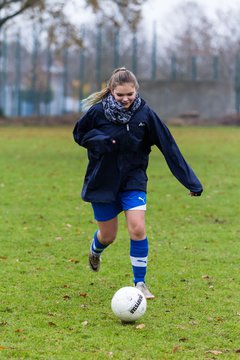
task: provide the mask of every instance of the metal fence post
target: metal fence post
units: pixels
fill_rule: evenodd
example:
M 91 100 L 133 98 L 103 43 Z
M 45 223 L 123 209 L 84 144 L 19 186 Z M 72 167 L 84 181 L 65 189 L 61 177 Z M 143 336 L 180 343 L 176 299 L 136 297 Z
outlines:
M 7 39 L 7 35 L 6 30 L 3 31 L 2 48 L 2 59 L 1 78 L 1 86 L 2 90 L 1 95 L 1 106 L 3 114 L 5 114 L 7 110 L 6 97 L 7 87 L 7 83 L 8 75 L 7 77 L 8 68 L 7 64 L 8 64 L 7 58 L 8 54 Z
M 85 53 L 84 44 L 85 32 L 85 28 L 86 27 L 82 26 L 81 33 L 83 46 L 82 47 L 80 50 L 79 59 L 79 110 L 81 113 L 82 109 L 82 105 L 81 100 L 83 99 L 84 95 L 84 84 L 85 78 L 84 80 L 85 66 Z
M 120 29 L 120 27 L 116 26 L 115 25 L 114 32 L 114 67 L 115 69 L 119 67 L 119 62 L 120 58 L 119 53 L 119 47 L 120 43 L 119 38 L 120 40 L 120 33 L 119 35 Z
M 102 53 L 101 55 L 102 49 L 102 26 L 100 23 L 97 28 L 97 35 L 96 42 L 97 40 L 96 53 L 96 80 L 98 89 L 102 88 L 101 87 L 101 61 Z
M 33 29 L 33 44 L 32 63 L 32 70 L 31 89 L 31 96 L 32 110 L 32 114 L 37 114 L 38 112 L 38 100 L 36 92 L 37 92 L 36 86 L 37 78 L 37 72 L 36 74 L 37 67 L 38 49 L 38 45 L 39 47 L 37 36 L 35 26 Z
M 62 114 L 64 114 L 67 110 L 67 105 L 68 87 L 68 48 L 66 47 L 64 48 L 63 59 L 64 66 L 63 77 L 63 101 Z
M 213 59 L 213 80 L 217 81 L 218 79 L 219 81 L 219 60 L 218 56 L 214 56 Z
M 15 87 L 15 91 L 16 107 L 16 111 L 17 116 L 21 116 L 22 111 L 21 110 L 21 39 L 20 30 L 19 30 L 16 37 L 16 49 L 15 64 L 16 70 Z
M 240 113 L 240 55 L 239 53 L 236 57 L 235 62 L 235 102 L 236 112 L 239 113 Z
M 177 61 L 176 56 L 172 56 L 171 59 L 171 80 L 174 80 L 174 82 L 177 78 Z
M 136 76 L 137 74 L 137 53 L 138 49 L 137 36 L 136 31 L 133 31 L 132 44 L 132 71 Z
M 151 78 L 152 80 L 156 80 L 157 66 L 157 61 L 156 57 L 157 49 L 157 42 L 156 25 L 156 21 L 154 21 L 153 23 L 152 46 L 152 67 Z
M 52 75 L 51 71 L 52 63 L 52 58 L 51 45 L 52 44 L 48 43 L 47 54 L 47 85 L 46 83 L 47 91 L 45 101 L 45 111 L 47 115 L 51 114 L 51 102 L 47 100 L 48 94 L 50 94 L 51 88 Z
M 192 56 L 191 62 L 192 74 L 192 80 L 195 80 L 193 81 L 197 80 L 197 60 L 196 56 Z

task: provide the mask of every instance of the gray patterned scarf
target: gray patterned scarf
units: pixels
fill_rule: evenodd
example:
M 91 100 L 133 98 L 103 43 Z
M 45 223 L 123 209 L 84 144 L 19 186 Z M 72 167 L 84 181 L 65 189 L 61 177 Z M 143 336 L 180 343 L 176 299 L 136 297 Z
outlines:
M 139 107 L 141 104 L 141 99 L 138 93 L 132 105 L 127 109 L 125 109 L 123 105 L 116 101 L 112 94 L 109 94 L 109 95 L 104 98 L 103 98 L 102 102 L 105 115 L 108 120 L 116 124 L 124 124 L 128 123 L 135 112 Z

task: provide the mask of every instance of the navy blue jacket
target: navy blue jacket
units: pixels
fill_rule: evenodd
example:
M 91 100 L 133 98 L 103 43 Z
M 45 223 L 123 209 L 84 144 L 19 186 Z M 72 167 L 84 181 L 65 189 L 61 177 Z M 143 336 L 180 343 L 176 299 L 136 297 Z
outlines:
M 201 193 L 202 189 L 202 185 L 191 168 L 184 159 L 175 141 L 166 125 L 160 120 L 156 113 L 150 109 L 143 99 L 141 104 L 132 117 L 128 124 L 115 124 L 111 122 L 105 117 L 103 107 L 101 102 L 92 106 L 81 119 L 77 122 L 73 131 L 74 140 L 80 145 L 84 147 L 88 150 L 88 157 L 89 161 L 84 181 L 82 192 L 82 197 L 84 201 L 93 202 L 101 202 L 108 203 L 113 202 L 120 191 L 135 190 L 146 191 L 148 178 L 146 174 L 151 146 L 156 145 L 163 154 L 170 169 L 173 174 L 186 188 L 195 193 Z

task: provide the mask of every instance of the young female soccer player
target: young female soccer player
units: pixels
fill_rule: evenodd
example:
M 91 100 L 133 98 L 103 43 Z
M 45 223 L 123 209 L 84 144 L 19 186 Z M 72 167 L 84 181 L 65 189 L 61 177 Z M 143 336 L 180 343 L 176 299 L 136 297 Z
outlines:
M 90 247 L 89 260 L 90 268 L 94 271 L 98 271 L 100 266 L 100 255 L 116 238 L 118 227 L 118 214 L 124 210 L 130 241 L 130 256 L 133 272 L 135 286 L 141 290 L 147 299 L 153 299 L 154 295 L 150 292 L 145 283 L 148 254 L 148 239 L 146 234 L 145 221 L 147 177 L 146 172 L 151 146 L 156 145 L 163 154 L 172 173 L 189 191 L 191 196 L 200 196 L 203 190 L 200 182 L 190 167 L 184 159 L 178 147 L 169 130 L 156 114 L 138 94 L 139 85 L 135 75 L 123 67 L 115 70 L 109 80 L 107 87 L 101 91 L 91 95 L 85 100 L 88 105 L 92 105 L 82 118 L 76 123 L 73 133 L 75 142 L 87 149 L 89 161 L 82 190 L 82 197 L 84 201 L 91 202 L 98 229 L 95 233 Z

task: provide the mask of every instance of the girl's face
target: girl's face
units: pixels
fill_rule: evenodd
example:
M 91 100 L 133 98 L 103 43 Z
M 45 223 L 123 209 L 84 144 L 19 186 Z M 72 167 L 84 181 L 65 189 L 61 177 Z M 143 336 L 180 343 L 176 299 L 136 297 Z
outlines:
M 137 94 L 136 88 L 135 88 L 134 84 L 130 83 L 125 83 L 121 85 L 117 85 L 111 92 L 116 101 L 123 105 L 125 109 L 129 108 L 131 106 L 135 99 Z

